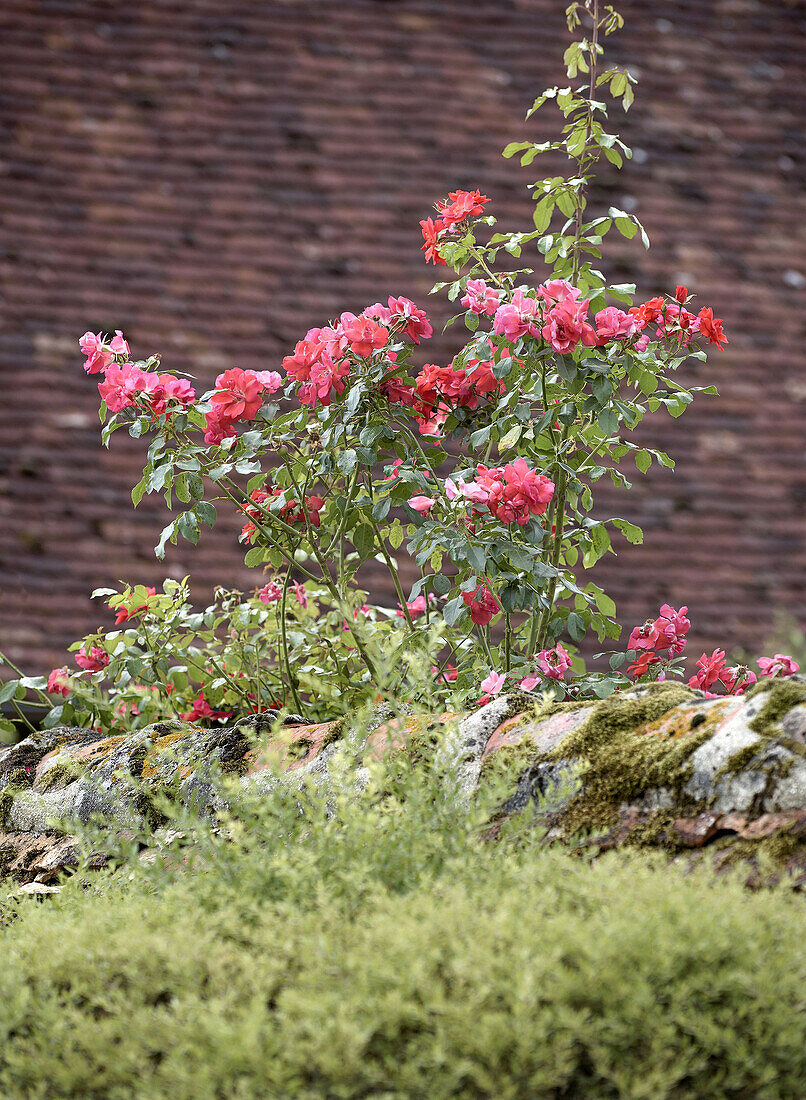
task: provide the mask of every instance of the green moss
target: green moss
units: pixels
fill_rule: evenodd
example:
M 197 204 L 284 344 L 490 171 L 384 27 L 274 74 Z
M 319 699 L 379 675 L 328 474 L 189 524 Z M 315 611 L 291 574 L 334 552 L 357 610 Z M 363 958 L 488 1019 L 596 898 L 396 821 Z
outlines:
M 692 719 L 686 714 L 679 725 L 667 730 L 653 727 L 673 708 L 696 698 L 693 692 L 677 684 L 658 684 L 640 693 L 612 697 L 598 704 L 583 724 L 563 739 L 547 759 L 580 759 L 587 762 L 583 790 L 570 804 L 563 816 L 566 833 L 610 825 L 616 822 L 620 805 L 634 801 L 650 789 L 664 788 L 679 792 L 690 777 L 689 760 L 694 751 L 710 737 L 720 716 L 717 711 L 692 727 Z M 692 811 L 700 808 L 692 804 Z
M 31 787 L 33 781 L 34 775 L 33 769 L 29 770 L 23 767 L 16 767 L 9 772 L 6 778 L 5 787 L 17 790 L 23 790 Z
M 638 726 L 646 726 L 665 716 L 671 709 L 696 697 L 693 691 L 675 683 L 650 684 L 639 693 L 612 696 L 596 704 L 591 714 L 581 726 L 563 739 L 553 753 L 554 758 L 586 756 L 625 733 L 634 731 Z
M 806 702 L 806 684 L 786 678 L 763 681 L 750 692 L 751 698 L 764 693 L 767 697 L 759 714 L 749 724 L 750 729 L 763 736 L 780 736 L 780 722 L 794 707 Z
M 14 801 L 14 794 L 7 787 L 0 792 L 0 828 L 5 828 L 12 805 Z
M 763 743 L 755 742 L 737 751 L 715 772 L 713 779 L 714 783 L 728 775 L 733 775 L 745 770 L 750 762 L 763 750 Z
M 756 839 L 745 839 L 728 836 L 719 839 L 712 845 L 719 855 L 715 863 L 720 869 L 748 864 L 758 866 L 762 871 L 766 868 L 776 871 L 782 870 L 794 859 L 800 857 L 806 861 L 806 837 L 793 833 L 790 826 L 785 826 L 767 837 Z
M 489 754 L 482 762 L 479 777 L 479 785 L 506 785 L 510 793 L 517 781 L 526 769 L 532 765 L 538 757 L 539 753 L 533 741 L 527 736 L 520 743 L 503 745 Z
M 59 760 L 50 765 L 42 774 L 39 781 L 39 788 L 42 793 L 56 789 L 62 788 L 84 775 L 86 770 L 79 762 L 66 757 L 64 760 Z

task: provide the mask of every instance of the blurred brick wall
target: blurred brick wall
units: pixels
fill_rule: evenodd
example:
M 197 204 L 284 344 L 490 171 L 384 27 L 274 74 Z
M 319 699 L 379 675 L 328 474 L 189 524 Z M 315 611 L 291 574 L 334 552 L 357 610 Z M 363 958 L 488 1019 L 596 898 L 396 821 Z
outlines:
M 560 0 L 299 0 L 144 0 L 5 0 L 0 15 L 0 379 L 0 646 L 31 670 L 60 661 L 63 645 L 103 621 L 88 592 L 119 578 L 149 583 L 191 571 L 202 599 L 214 583 L 247 584 L 233 516 L 195 550 L 183 544 L 158 564 L 150 551 L 166 518 L 157 502 L 132 510 L 128 491 L 139 476 L 141 447 L 119 435 L 107 453 L 98 444 L 97 390 L 81 370 L 76 340 L 85 329 L 123 329 L 138 354 L 162 351 L 166 368 L 189 369 L 205 384 L 229 365 L 271 369 L 309 326 L 395 292 L 427 305 L 438 327 L 448 314 L 443 301 L 425 298 L 433 276 L 421 261 L 418 220 L 448 188 L 477 186 L 494 198 L 493 210 L 505 227 L 529 224 L 530 206 L 524 184 L 540 174 L 499 158 L 505 141 L 541 131 L 542 119 L 523 124 L 524 109 L 546 84 L 563 82 L 564 5 Z M 804 6 L 796 2 L 624 0 L 627 29 L 611 41 L 614 59 L 631 64 L 640 76 L 638 99 L 620 128 L 636 157 L 623 173 L 606 172 L 593 198 L 637 211 L 654 241 L 647 255 L 636 241 L 615 243 L 605 265 L 612 279 L 635 279 L 646 296 L 684 281 L 724 319 L 731 343 L 706 371 L 722 398 L 703 398 L 678 422 L 661 416 L 640 431 L 678 458 L 676 474 L 654 470 L 628 495 L 609 492 L 603 506 L 644 525 L 646 542 L 600 564 L 595 575 L 615 595 L 624 622 L 641 621 L 663 600 L 690 605 L 693 646 L 758 645 L 779 606 L 804 618 L 806 510 L 803 139 Z M 427 359 L 448 361 L 459 340 L 452 330 L 429 347 Z

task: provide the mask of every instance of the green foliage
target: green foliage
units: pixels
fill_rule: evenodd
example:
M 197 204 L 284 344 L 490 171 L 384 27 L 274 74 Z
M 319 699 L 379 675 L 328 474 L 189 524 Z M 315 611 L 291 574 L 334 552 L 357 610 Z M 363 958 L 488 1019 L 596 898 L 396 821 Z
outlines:
M 218 836 L 198 822 L 180 822 L 194 841 L 170 841 L 154 863 L 144 866 L 134 856 L 115 875 L 79 875 L 57 899 L 19 904 L 3 936 L 0 976 L 0 1095 L 11 1097 L 72 1097 L 84 1100 L 166 1096 L 181 1100 L 266 1097 L 561 1097 L 701 1098 L 801 1096 L 806 1066 L 802 993 L 806 972 L 801 899 L 779 889 L 751 894 L 736 880 L 613 854 L 593 864 L 542 847 L 529 811 L 495 845 L 480 838 L 493 801 L 471 808 L 455 797 L 455 781 L 436 753 L 429 767 L 413 767 L 404 754 L 371 767 L 368 787 L 359 792 L 348 760 L 328 799 L 314 787 L 268 787 L 257 797 L 233 798 L 234 815 Z

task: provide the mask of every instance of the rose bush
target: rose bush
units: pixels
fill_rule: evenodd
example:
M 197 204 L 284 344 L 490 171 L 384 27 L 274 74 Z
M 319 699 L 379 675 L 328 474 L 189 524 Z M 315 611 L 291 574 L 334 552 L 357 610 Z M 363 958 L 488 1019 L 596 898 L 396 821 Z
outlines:
M 602 639 L 619 637 L 613 600 L 584 574 L 610 549 L 613 531 L 639 543 L 641 530 L 626 519 L 594 515 L 594 486 L 604 476 L 627 490 L 632 470 L 674 464 L 663 451 L 638 446 L 630 435 L 648 413 L 682 414 L 698 390 L 679 380 L 678 368 L 727 342 L 710 307 L 695 308 L 686 286 L 641 302 L 632 284 L 609 284 L 599 265 L 604 238 L 612 231 L 650 243 L 636 215 L 615 208 L 595 217 L 588 213 L 588 184 L 601 157 L 619 168 L 631 152 L 609 127 L 606 98 L 630 108 L 635 78 L 620 67 L 603 67 L 602 39 L 623 24 L 617 12 L 591 1 L 568 8 L 568 27 L 578 35 L 564 54 L 570 86 L 546 89 L 526 115 L 553 104 L 563 117 L 562 134 L 551 142 L 515 141 L 503 150 L 526 166 L 544 154 L 565 154 L 571 169 L 529 185 L 535 201 L 533 225 L 527 232 L 494 232 L 493 201 L 479 190 L 451 192 L 421 224 L 425 260 L 450 276 L 433 287 L 459 308 L 447 325 L 462 324 L 468 334 L 449 364 L 428 363 L 422 346 L 434 333 L 424 309 L 396 294 L 308 330 L 276 370 L 227 369 L 201 394 L 188 379 L 162 371 L 159 355 L 134 361 L 124 334 L 85 333 L 80 342 L 88 375 L 99 376 L 104 445 L 119 428 L 149 441 L 144 475 L 131 494 L 135 507 L 146 493 L 163 493 L 168 506 L 184 505 L 160 535 L 156 554 L 181 537 L 195 543 L 221 510 L 240 516 L 246 564 L 271 573 L 252 598 L 223 592 L 205 613 L 191 611 L 186 586 L 167 581 L 162 593 L 130 588 L 111 599 L 120 628 L 77 643 L 81 678 L 70 677 L 72 720 L 141 722 L 158 711 L 209 717 L 241 708 L 287 707 L 317 715 L 387 691 L 421 696 L 425 689 L 460 704 L 515 684 L 606 696 L 630 677 L 676 674 L 688 620 L 671 609 L 631 636 L 628 677 L 615 656 L 607 673 L 584 674 L 578 660 L 572 688 L 561 685 L 588 630 Z M 358 585 L 359 571 L 371 559 L 388 569 L 398 608 L 372 608 Z M 700 663 L 699 686 L 738 686 L 716 654 Z M 395 555 L 405 543 L 420 573 L 413 586 L 404 592 Z M 66 690 L 63 670 L 34 687 L 47 707 Z M 543 262 L 542 271 L 512 266 L 528 246 Z

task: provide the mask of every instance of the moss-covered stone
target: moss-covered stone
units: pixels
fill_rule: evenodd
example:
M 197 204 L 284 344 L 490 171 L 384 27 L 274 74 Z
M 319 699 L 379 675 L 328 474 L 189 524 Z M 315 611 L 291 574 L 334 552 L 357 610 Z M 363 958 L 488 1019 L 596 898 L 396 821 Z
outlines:
M 749 696 L 754 698 L 761 695 L 765 696 L 763 707 L 749 724 L 749 728 L 762 736 L 768 737 L 780 735 L 780 722 L 793 708 L 806 701 L 806 683 L 789 678 L 783 679 L 767 679 L 754 686 Z
M 555 760 L 581 760 L 584 764 L 583 787 L 562 815 L 565 832 L 610 826 L 617 820 L 620 807 L 635 801 L 649 790 L 673 791 L 678 798 L 690 775 L 689 759 L 694 751 L 713 734 L 713 719 L 695 723 L 692 730 L 692 714 L 684 712 L 678 722 L 664 728 L 658 724 L 672 709 L 697 698 L 695 692 L 678 684 L 662 683 L 629 695 L 617 695 L 598 703 L 580 727 L 564 738 L 547 758 Z

